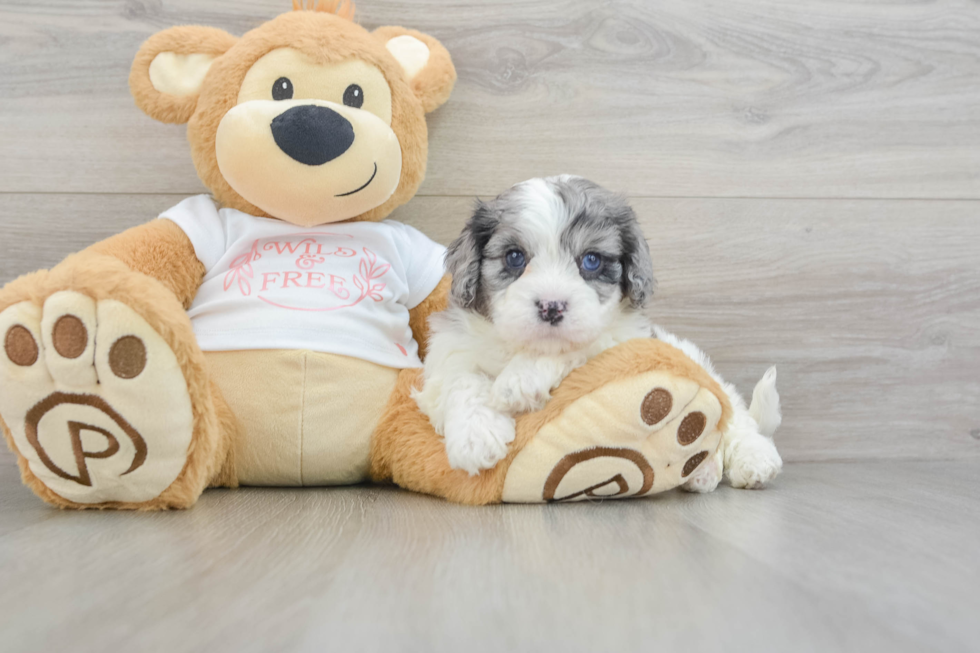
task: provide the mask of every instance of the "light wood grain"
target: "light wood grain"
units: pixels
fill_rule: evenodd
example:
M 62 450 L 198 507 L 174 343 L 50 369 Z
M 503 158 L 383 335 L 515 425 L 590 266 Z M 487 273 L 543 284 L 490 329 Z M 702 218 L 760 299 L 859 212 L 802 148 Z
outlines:
M 939 460 L 980 456 L 980 256 L 979 201 L 640 199 L 633 201 L 651 246 L 660 285 L 651 309 L 653 318 L 675 332 L 695 341 L 712 356 L 722 374 L 747 394 L 769 365 L 777 364 L 785 417 L 777 442 L 786 459 L 799 461 L 886 458 Z M 96 239 L 143 222 L 179 201 L 181 196 L 0 195 L 0 232 L 6 252 L 0 263 L 0 284 L 26 271 L 53 264 Z M 418 198 L 392 216 L 414 225 L 444 244 L 457 236 L 473 202 L 463 198 Z
M 720 3 L 567 0 L 359 2 L 363 25 L 407 24 L 442 38 L 456 61 L 460 81 L 449 104 L 432 116 L 430 170 L 422 195 L 490 195 L 523 178 L 561 172 L 577 173 L 645 196 L 911 197 L 980 198 L 980 10 L 969 0 L 850 2 L 830 1 L 732 0 Z M 127 88 L 128 67 L 141 42 L 156 30 L 182 23 L 211 24 L 239 34 L 288 8 L 287 0 L 45 0 L 3 0 L 0 9 L 0 191 L 34 192 L 193 193 L 201 188 L 189 159 L 183 127 L 154 124 L 134 107 Z
M 771 489 L 756 493 L 725 488 L 705 497 L 673 493 L 646 500 L 588 505 L 467 508 L 388 488 L 208 491 L 190 512 L 147 514 L 60 512 L 43 505 L 17 483 L 7 454 L 0 457 L 0 552 L 5 590 L 0 594 L 0 627 L 5 651 L 70 650 L 355 651 L 620 651 L 683 650 L 870 651 L 973 650 L 978 572 L 970 542 L 980 536 L 980 495 L 977 463 L 792 464 Z
M 156 514 L 70 513 L 48 508 L 20 484 L 12 454 L 0 452 L 0 647 L 5 651 L 468 651 L 975 651 L 980 525 L 980 172 L 980 10 L 969 0 L 782 1 L 402 0 L 365 0 L 357 5 L 364 25 L 405 24 L 433 34 L 448 45 L 460 74 L 451 102 L 430 117 L 430 166 L 420 196 L 394 215 L 445 243 L 457 235 L 474 196 L 492 196 L 517 180 L 558 172 L 578 173 L 632 194 L 652 248 L 660 285 L 652 310 L 658 321 L 705 347 L 723 374 L 746 392 L 770 364 L 778 365 L 785 420 L 776 440 L 789 464 L 772 488 L 762 492 L 670 493 L 647 500 L 585 505 L 466 508 L 384 487 L 211 491 L 189 512 Z M 147 35 L 173 25 L 200 22 L 240 34 L 289 7 L 287 0 L 0 0 L 0 284 L 152 217 L 202 188 L 193 170 L 183 127 L 158 125 L 135 109 L 126 86 L 130 60 Z

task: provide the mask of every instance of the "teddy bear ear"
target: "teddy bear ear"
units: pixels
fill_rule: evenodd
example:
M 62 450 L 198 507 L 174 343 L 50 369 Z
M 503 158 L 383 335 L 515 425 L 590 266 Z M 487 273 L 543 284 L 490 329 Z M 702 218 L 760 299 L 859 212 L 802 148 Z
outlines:
M 142 45 L 133 62 L 130 75 L 130 90 L 139 108 L 152 118 L 167 123 L 187 123 L 194 112 L 204 79 L 212 63 L 234 45 L 239 39 L 219 29 L 201 26 L 181 26 L 164 30 L 153 35 Z
M 456 80 L 456 72 L 449 54 L 445 47 L 436 39 L 420 32 L 401 27 L 389 26 L 376 29 L 373 34 L 384 42 L 386 48 L 401 66 L 414 92 L 421 102 L 426 113 L 433 111 L 440 106 L 448 99 Z

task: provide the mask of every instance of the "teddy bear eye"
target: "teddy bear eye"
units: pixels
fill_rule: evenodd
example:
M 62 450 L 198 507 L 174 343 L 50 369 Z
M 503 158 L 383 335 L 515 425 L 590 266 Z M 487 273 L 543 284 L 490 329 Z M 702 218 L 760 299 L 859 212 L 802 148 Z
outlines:
M 343 103 L 347 106 L 354 108 L 361 108 L 364 102 L 364 93 L 362 88 L 356 84 L 351 84 L 346 89 L 343 96 Z
M 277 101 L 292 99 L 294 91 L 292 82 L 287 77 L 281 77 L 274 82 L 272 89 L 272 98 Z

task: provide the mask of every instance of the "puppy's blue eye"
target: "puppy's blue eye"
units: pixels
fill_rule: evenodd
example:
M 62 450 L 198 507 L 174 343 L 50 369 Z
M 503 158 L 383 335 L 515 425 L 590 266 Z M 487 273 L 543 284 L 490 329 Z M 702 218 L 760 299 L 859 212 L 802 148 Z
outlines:
M 582 258 L 581 265 L 583 270 L 591 272 L 598 270 L 602 262 L 601 256 L 595 253 L 588 253 Z
M 512 269 L 519 269 L 525 267 L 526 259 L 524 253 L 519 250 L 512 250 L 507 253 L 505 259 L 507 266 Z

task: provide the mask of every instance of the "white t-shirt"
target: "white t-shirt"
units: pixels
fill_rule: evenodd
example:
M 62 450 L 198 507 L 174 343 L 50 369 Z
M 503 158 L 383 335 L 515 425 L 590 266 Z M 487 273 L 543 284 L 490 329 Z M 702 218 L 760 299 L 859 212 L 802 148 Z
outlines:
M 273 219 L 255 217 L 233 209 L 217 209 L 209 195 L 190 197 L 159 216 L 174 222 L 187 234 L 207 272 L 189 313 L 200 346 L 207 351 L 258 349 L 305 349 L 351 356 L 394 368 L 422 367 L 409 324 L 409 310 L 425 300 L 443 277 L 445 248 L 411 227 L 394 221 L 338 223 L 305 228 Z

